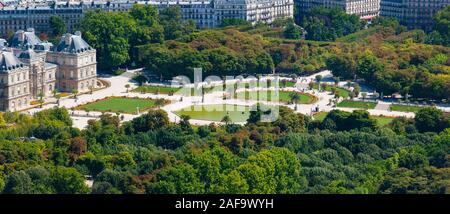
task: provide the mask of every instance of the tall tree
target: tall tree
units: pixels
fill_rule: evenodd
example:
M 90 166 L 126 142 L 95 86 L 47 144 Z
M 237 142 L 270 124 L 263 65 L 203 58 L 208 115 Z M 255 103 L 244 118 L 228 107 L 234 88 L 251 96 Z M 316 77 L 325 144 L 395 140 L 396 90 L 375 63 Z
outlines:
M 136 21 L 130 17 L 129 13 L 118 13 L 98 11 L 89 11 L 79 23 L 79 27 L 88 43 L 96 49 L 98 54 L 98 64 L 100 69 L 110 71 L 124 64 L 129 60 L 130 42 L 130 36 L 135 35 L 137 28 Z
M 194 31 L 196 27 L 195 23 L 191 21 L 184 21 L 182 18 L 181 8 L 178 6 L 170 6 L 165 8 L 159 12 L 160 21 L 164 28 L 164 36 L 166 40 L 169 40 L 178 38 L 182 36 L 183 35 L 188 34 Z
M 436 108 L 432 107 L 429 107 L 421 109 L 416 113 L 415 118 L 415 123 L 418 130 L 422 132 L 439 132 L 443 130 L 446 126 L 445 122 L 446 122 L 445 118 L 442 111 Z
M 55 38 L 58 37 L 62 36 L 67 30 L 66 24 L 62 18 L 58 16 L 51 16 L 49 20 L 49 25 L 51 33 L 51 37 Z
M 438 12 L 434 17 L 434 31 L 429 37 L 430 42 L 434 44 L 439 44 L 449 46 L 450 44 L 450 5 L 448 6 Z
M 378 72 L 383 71 L 384 67 L 384 66 L 376 56 L 369 52 L 366 52 L 363 57 L 362 57 L 358 60 L 358 64 L 357 75 L 361 77 L 368 81 L 372 80 L 375 73 Z
M 55 171 L 52 176 L 53 176 L 53 184 L 57 193 L 62 194 L 79 194 L 88 193 L 89 190 L 85 183 L 85 180 L 83 176 L 77 171 L 73 168 L 61 167 L 57 167 Z
M 300 27 L 296 26 L 294 22 L 292 21 L 293 22 L 289 22 L 285 28 L 283 33 L 285 38 L 290 39 L 300 39 L 302 35 L 302 33 Z

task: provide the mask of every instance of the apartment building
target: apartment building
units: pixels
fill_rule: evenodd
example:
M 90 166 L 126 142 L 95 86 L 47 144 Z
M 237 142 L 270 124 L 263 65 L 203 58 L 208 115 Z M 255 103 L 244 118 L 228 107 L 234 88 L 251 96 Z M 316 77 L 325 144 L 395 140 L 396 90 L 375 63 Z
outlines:
M 188 20 L 194 20 L 199 28 L 211 28 L 220 26 L 222 20 L 226 18 L 242 18 L 254 24 L 261 22 L 269 23 L 278 18 L 293 18 L 294 4 L 293 0 L 161 0 L 139 1 L 127 1 L 117 0 L 115 1 L 92 1 L 70 2 L 49 2 L 45 5 L 41 4 L 24 7 L 25 6 L 11 5 L 0 8 L 0 36 L 22 29 L 33 28 L 38 32 L 49 32 L 49 19 L 53 16 L 60 16 L 65 22 L 69 32 L 73 32 L 80 20 L 87 11 L 94 10 L 100 10 L 116 12 L 122 12 L 130 10 L 134 4 L 153 5 L 159 10 L 172 6 L 176 6 L 180 7 L 183 19 Z
M 406 26 L 410 29 L 420 28 L 426 31 L 432 30 L 433 22 L 433 17 L 438 11 L 442 9 L 446 6 L 450 4 L 450 0 L 381 0 L 380 9 L 381 9 L 380 14 L 381 16 L 392 17 L 397 18 L 400 23 Z
M 314 7 L 323 6 L 323 7 L 332 8 L 336 7 L 341 8 L 349 14 L 353 14 L 358 16 L 362 19 L 371 19 L 379 15 L 380 7 L 380 0 L 296 0 L 295 3 L 300 13 L 305 12 L 309 10 Z

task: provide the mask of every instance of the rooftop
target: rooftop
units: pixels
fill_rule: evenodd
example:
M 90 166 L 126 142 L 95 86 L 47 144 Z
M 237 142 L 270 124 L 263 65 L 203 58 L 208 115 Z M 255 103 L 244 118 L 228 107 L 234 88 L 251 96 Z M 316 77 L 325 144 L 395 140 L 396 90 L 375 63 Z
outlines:
M 85 51 L 92 50 L 92 48 L 82 39 L 81 34 L 80 32 L 76 32 L 75 35 L 71 34 L 65 34 L 62 38 L 60 42 L 54 49 L 55 52 L 78 53 L 85 52 Z
M 7 51 L 1 51 L 0 49 L 0 72 L 8 72 L 18 68 L 23 67 L 23 63 L 21 63 L 17 57 L 11 52 Z
M 33 28 L 29 28 L 31 29 L 27 29 L 27 31 L 20 30 L 15 33 L 12 38 L 10 46 L 16 48 L 24 49 L 29 47 L 33 47 L 38 44 L 41 43 L 41 40 L 36 36 Z

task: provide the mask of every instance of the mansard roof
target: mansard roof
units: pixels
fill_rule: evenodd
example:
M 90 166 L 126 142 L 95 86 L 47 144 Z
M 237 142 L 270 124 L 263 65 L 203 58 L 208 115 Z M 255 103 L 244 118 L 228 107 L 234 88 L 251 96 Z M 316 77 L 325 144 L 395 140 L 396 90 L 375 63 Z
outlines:
M 23 63 L 11 52 L 7 51 L 1 51 L 0 49 L 0 72 L 8 72 L 14 70 L 14 69 L 23 67 Z
M 75 35 L 71 34 L 65 34 L 62 38 L 60 42 L 54 49 L 54 51 L 58 52 L 73 53 L 81 53 L 92 49 L 82 38 L 80 32 L 76 32 L 76 34 Z
M 23 49 L 26 48 L 33 47 L 38 44 L 42 42 L 41 41 L 35 34 L 35 33 L 34 29 L 30 28 L 31 29 L 27 29 L 27 31 L 20 30 L 15 33 L 12 38 L 10 46 L 14 48 L 19 48 Z
M 21 52 L 18 58 L 23 59 L 33 59 L 37 57 L 37 53 L 32 49 L 30 48 L 26 50 Z

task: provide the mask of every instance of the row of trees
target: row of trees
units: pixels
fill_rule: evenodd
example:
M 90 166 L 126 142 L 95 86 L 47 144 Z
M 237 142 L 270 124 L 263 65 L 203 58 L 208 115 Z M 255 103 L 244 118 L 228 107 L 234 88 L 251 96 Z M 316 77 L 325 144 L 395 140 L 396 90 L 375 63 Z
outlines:
M 425 40 L 426 35 L 421 31 L 414 31 L 404 32 L 397 34 L 394 27 L 380 27 L 378 31 L 368 36 L 366 41 L 371 42 L 345 43 L 339 43 L 339 49 L 335 49 L 335 54 L 330 56 L 326 61 L 326 65 L 334 74 L 342 79 L 353 79 L 358 78 L 363 80 L 378 91 L 388 95 L 395 93 L 408 94 L 416 98 L 425 98 L 438 100 L 449 99 L 450 85 L 450 72 L 449 61 L 450 49 L 446 47 L 429 45 L 418 43 Z
M 259 73 L 270 73 L 274 70 L 285 73 L 294 73 L 301 74 L 314 72 L 324 67 L 324 56 L 327 52 L 325 47 L 319 47 L 318 44 L 292 41 L 285 43 L 281 41 L 268 41 L 258 34 L 239 32 L 244 29 L 253 29 L 246 21 L 235 19 L 227 19 L 223 21 L 223 26 L 236 26 L 219 29 L 197 31 L 194 21 L 184 21 L 181 17 L 181 13 L 179 7 L 169 7 L 159 12 L 152 6 L 136 5 L 128 12 L 115 12 L 93 11 L 87 13 L 80 23 L 78 29 L 83 32 L 83 37 L 98 51 L 98 64 L 100 69 L 108 71 L 116 69 L 121 66 L 144 66 L 151 72 L 171 78 L 178 75 L 185 75 L 190 76 L 194 67 L 201 67 L 204 71 L 217 75 L 234 75 L 246 73 L 252 74 Z M 284 34 L 286 38 L 299 39 L 304 32 L 290 20 L 277 20 L 281 27 L 285 27 Z M 325 11 L 323 15 L 332 15 L 335 11 Z M 254 27 L 255 29 L 268 27 L 260 24 Z M 61 28 L 55 26 L 55 33 Z
M 204 73 L 208 75 L 216 75 L 220 76 L 233 75 L 263 73 L 271 73 L 275 67 L 272 58 L 264 49 L 264 42 L 260 36 L 252 36 L 238 31 L 234 29 L 227 29 L 225 30 L 205 30 L 197 33 L 191 34 L 190 38 L 183 41 L 169 41 L 164 44 L 158 45 L 148 45 L 140 46 L 138 50 L 138 63 L 145 66 L 151 73 L 161 75 L 166 78 L 170 78 L 180 75 L 185 75 L 192 78 L 194 68 L 202 68 Z
M 340 8 L 315 7 L 306 12 L 299 12 L 299 14 L 296 14 L 296 18 L 297 24 L 304 28 L 307 32 L 306 39 L 320 41 L 333 41 L 340 37 L 353 33 L 360 30 L 364 27 L 366 23 L 359 18 L 358 16 L 354 15 L 350 15 Z
M 0 129 L 0 190 L 4 193 L 90 193 L 112 194 L 125 193 L 443 193 L 448 192 L 448 156 L 450 149 L 449 118 L 437 109 L 427 108 L 419 111 L 414 119 L 398 118 L 386 127 L 381 127 L 364 111 L 349 113 L 335 110 L 329 113 L 322 122 L 313 119 L 281 106 L 279 119 L 272 123 L 259 122 L 259 118 L 264 112 L 259 108 L 252 112 L 247 124 L 243 126 L 230 123 L 222 126 L 213 125 L 192 127 L 185 115 L 178 124 L 170 123 L 167 114 L 161 110 L 151 111 L 120 126 L 120 116 L 104 114 L 98 121 L 89 121 L 88 128 L 82 131 L 70 127 L 71 122 L 66 109 L 45 110 L 32 117 L 11 113 L 2 114 L 6 125 Z M 93 176 L 95 185 L 90 189 L 85 186 L 83 174 Z
M 136 46 L 147 44 L 161 43 L 165 40 L 177 39 L 196 30 L 195 22 L 182 20 L 179 7 L 169 7 L 159 12 L 154 6 L 139 5 L 135 4 L 129 12 L 117 12 L 91 11 L 86 14 L 84 18 L 80 21 L 78 29 L 84 33 L 84 37 L 90 45 L 97 49 L 99 68 L 106 70 L 112 70 L 124 65 L 132 65 L 137 53 Z
M 442 45 L 446 46 L 450 46 L 450 6 L 446 6 L 446 7 L 437 13 L 434 17 L 434 22 L 433 31 L 428 35 L 427 39 L 427 43 L 434 44 Z

